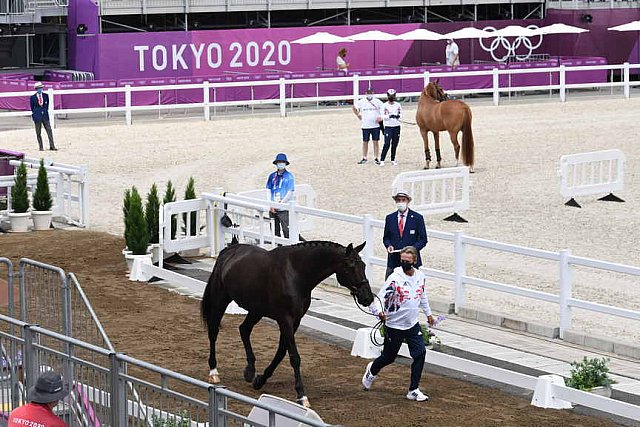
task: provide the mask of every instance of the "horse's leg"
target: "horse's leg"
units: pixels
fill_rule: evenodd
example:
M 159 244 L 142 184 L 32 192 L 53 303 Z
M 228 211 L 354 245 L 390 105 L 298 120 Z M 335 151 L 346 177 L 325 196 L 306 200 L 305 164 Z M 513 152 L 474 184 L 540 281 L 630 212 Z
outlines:
M 304 392 L 304 386 L 302 380 L 300 369 L 301 360 L 295 341 L 295 331 L 300 323 L 298 321 L 291 332 L 288 349 L 291 366 L 293 367 L 295 379 L 295 388 L 297 395 L 296 399 L 298 403 L 306 407 L 310 407 L 309 399 L 307 397 Z
M 248 382 L 252 382 L 255 375 L 255 358 L 250 339 L 251 332 L 255 325 L 261 320 L 262 316 L 248 313 L 245 319 L 239 328 L 241 338 L 245 349 L 246 355 L 247 365 L 244 371 L 244 379 Z
M 457 167 L 459 163 L 460 143 L 459 145 L 458 138 L 458 132 L 456 131 L 449 131 L 450 138 L 452 143 L 454 147 L 455 159 L 456 163 L 455 166 Z
M 258 390 L 263 387 L 266 382 L 273 374 L 275 370 L 286 354 L 287 348 L 287 344 L 286 340 L 288 335 L 284 333 L 285 329 L 283 323 L 279 322 L 280 330 L 280 337 L 278 347 L 273 359 L 271 363 L 267 367 L 264 371 L 262 375 L 256 375 L 253 381 L 252 385 L 254 389 Z
M 439 132 L 434 131 L 435 148 L 436 156 L 436 161 L 437 161 L 436 165 L 436 169 L 442 168 L 441 161 L 442 160 L 441 155 L 439 141 Z
M 429 169 L 429 163 L 431 160 L 430 150 L 429 149 L 428 130 L 421 127 L 420 131 L 423 141 L 425 157 L 425 165 L 424 169 Z
M 207 323 L 208 331 L 208 335 L 210 343 L 210 354 L 208 362 L 210 369 L 208 380 L 211 383 L 220 383 L 220 377 L 217 368 L 217 363 L 215 347 L 221 320 L 229 303 L 231 302 L 231 298 L 221 292 L 217 292 L 209 308 L 213 313 Z

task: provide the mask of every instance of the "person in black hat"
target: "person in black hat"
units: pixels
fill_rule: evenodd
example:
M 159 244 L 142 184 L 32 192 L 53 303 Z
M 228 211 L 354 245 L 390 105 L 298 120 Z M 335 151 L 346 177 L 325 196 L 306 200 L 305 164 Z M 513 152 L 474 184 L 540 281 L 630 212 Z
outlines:
M 272 163 L 276 166 L 277 170 L 270 174 L 266 183 L 266 188 L 270 190 L 270 197 L 271 201 L 281 203 L 287 203 L 292 199 L 295 186 L 295 182 L 294 175 L 285 169 L 290 164 L 285 153 L 278 153 Z M 276 236 L 281 236 L 281 231 L 285 238 L 289 238 L 289 212 L 286 210 L 279 210 L 271 207 L 269 215 L 274 220 Z
M 54 414 L 53 409 L 60 401 L 69 394 L 69 386 L 63 382 L 61 375 L 53 371 L 49 371 L 42 374 L 37 380 L 35 385 L 28 390 L 28 397 L 29 403 L 18 408 L 11 412 L 8 422 L 8 427 L 38 426 L 49 427 L 68 427 L 66 423 L 64 422 Z
M 388 253 L 387 266 L 385 278 L 388 278 L 395 268 L 401 266 L 400 256 L 399 252 L 403 247 L 412 246 L 417 250 L 417 257 L 415 266 L 419 268 L 422 264 L 419 251 L 426 246 L 428 241 L 424 219 L 422 215 L 408 208 L 411 198 L 406 192 L 398 192 L 392 197 L 396 204 L 396 211 L 386 216 L 383 238 L 383 243 Z

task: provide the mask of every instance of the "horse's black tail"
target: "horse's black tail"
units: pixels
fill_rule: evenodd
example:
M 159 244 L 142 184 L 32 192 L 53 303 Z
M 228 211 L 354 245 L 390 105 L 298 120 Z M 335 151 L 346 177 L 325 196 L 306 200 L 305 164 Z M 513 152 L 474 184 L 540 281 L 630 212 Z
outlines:
M 205 289 L 201 302 L 201 315 L 204 323 L 209 324 L 210 316 L 214 313 L 211 309 L 215 292 L 220 292 L 222 276 L 222 265 L 227 249 L 223 249 L 219 254 L 212 273 Z
M 465 164 L 469 166 L 473 169 L 474 161 L 474 140 L 472 131 L 471 127 L 472 119 L 472 114 L 470 108 L 467 106 L 465 106 L 465 116 L 462 128 L 462 142 L 463 160 Z

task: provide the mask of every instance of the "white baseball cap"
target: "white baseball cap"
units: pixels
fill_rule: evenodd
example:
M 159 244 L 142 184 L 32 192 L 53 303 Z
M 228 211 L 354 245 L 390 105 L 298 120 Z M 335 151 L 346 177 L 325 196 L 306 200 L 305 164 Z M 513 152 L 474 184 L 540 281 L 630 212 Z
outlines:
M 396 94 L 396 90 L 394 89 L 388 89 L 387 91 L 387 95 L 388 95 L 392 96 Z

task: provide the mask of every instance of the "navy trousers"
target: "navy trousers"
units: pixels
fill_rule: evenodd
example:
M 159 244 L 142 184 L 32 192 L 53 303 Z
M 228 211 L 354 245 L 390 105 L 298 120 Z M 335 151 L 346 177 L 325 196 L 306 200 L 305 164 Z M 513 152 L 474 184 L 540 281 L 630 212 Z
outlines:
M 385 338 L 383 350 L 381 356 L 374 360 L 370 370 L 372 375 L 377 375 L 381 369 L 395 361 L 402 343 L 406 342 L 408 346 L 410 354 L 413 360 L 411 367 L 411 378 L 409 391 L 417 389 L 419 385 L 425 360 L 426 350 L 421 329 L 418 322 L 414 326 L 406 330 L 402 330 L 385 327 Z
M 391 149 L 391 160 L 394 161 L 396 157 L 396 153 L 397 147 L 399 143 L 400 133 L 400 125 L 395 127 L 386 127 L 384 133 L 384 145 L 382 150 L 381 159 L 384 162 L 387 153 L 390 147 Z

